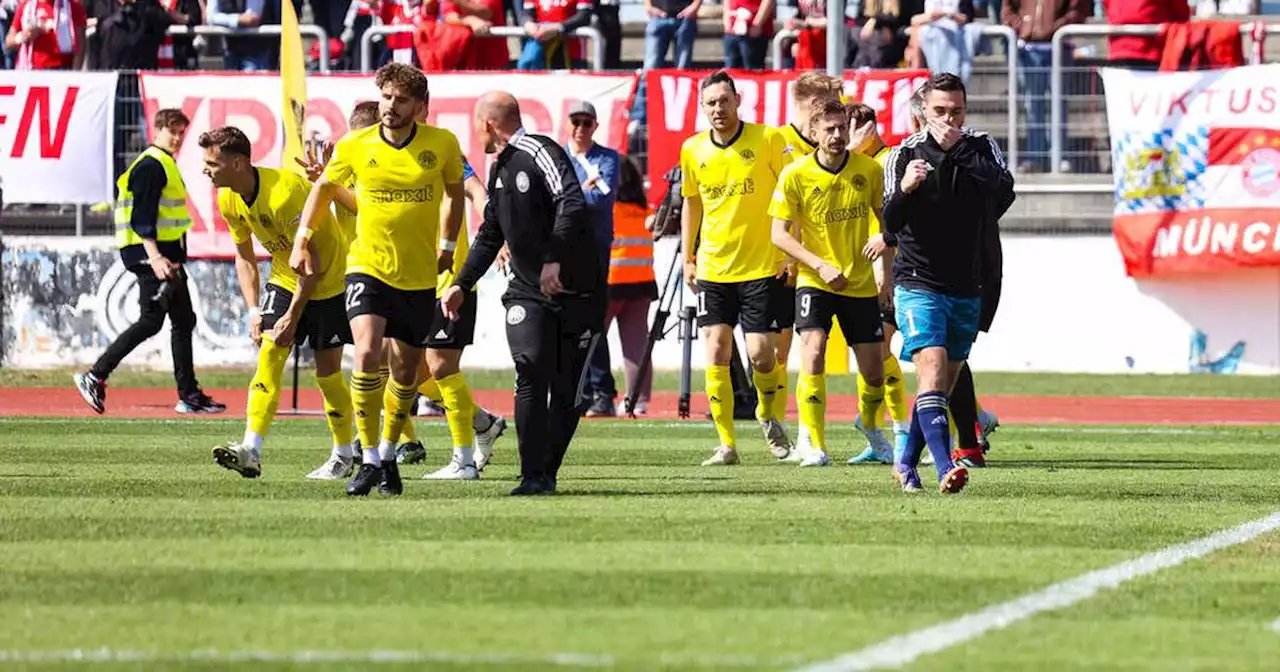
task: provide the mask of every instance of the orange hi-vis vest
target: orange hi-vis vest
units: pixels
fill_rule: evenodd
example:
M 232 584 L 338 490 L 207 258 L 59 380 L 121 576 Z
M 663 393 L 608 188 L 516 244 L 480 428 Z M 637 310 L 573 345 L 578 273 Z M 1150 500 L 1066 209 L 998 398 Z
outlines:
M 646 206 L 628 203 L 617 202 L 614 208 L 614 237 L 612 245 L 608 278 L 608 285 L 637 284 L 655 281 L 653 263 L 654 244 L 650 233 L 644 226 L 648 213 Z

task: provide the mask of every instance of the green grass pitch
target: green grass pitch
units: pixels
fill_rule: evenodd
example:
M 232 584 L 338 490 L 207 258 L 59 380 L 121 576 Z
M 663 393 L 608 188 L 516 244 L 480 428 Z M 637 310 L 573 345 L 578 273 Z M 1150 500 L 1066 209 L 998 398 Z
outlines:
M 514 500 L 503 495 L 515 482 L 514 430 L 500 441 L 495 462 L 479 483 L 426 483 L 416 477 L 446 461 L 442 423 L 418 421 L 429 451 L 428 465 L 406 468 L 406 494 L 397 500 L 346 498 L 341 483 L 302 480 L 328 453 L 326 426 L 317 419 L 279 421 L 264 451 L 264 478 L 250 482 L 214 466 L 209 448 L 241 434 L 240 421 L 21 420 L 0 418 L 0 667 L 39 669 L 365 669 L 378 654 L 401 669 L 490 670 L 604 668 L 622 670 L 785 670 L 845 653 L 1280 510 L 1279 428 L 1175 428 L 1003 427 L 993 438 L 992 467 L 977 472 L 963 495 L 903 495 L 884 467 L 846 467 L 842 461 L 863 444 L 849 426 L 829 432 L 835 467 L 809 470 L 773 463 L 752 425 L 741 424 L 743 466 L 721 470 L 697 467 L 716 441 L 708 423 L 584 422 L 553 499 Z M 1128 583 L 1060 611 L 1042 614 L 917 661 L 904 670 L 1276 670 L 1280 649 L 1280 535 L 1270 535 Z M 70 650 L 109 652 L 116 662 L 69 662 Z

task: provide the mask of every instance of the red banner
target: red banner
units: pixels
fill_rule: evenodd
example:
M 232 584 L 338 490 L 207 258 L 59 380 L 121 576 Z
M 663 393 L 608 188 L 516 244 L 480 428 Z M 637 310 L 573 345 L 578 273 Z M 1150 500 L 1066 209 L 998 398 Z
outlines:
M 669 69 L 649 70 L 646 76 L 649 191 L 650 200 L 655 206 L 665 193 L 666 185 L 663 177 L 679 160 L 680 148 L 685 139 L 709 127 L 698 106 L 698 84 L 709 72 Z M 908 101 L 915 88 L 929 77 L 926 70 L 849 71 L 844 74 L 846 95 L 867 105 L 876 111 L 880 136 L 890 145 L 896 144 L 909 134 Z M 739 113 L 744 121 L 779 126 L 792 121 L 790 84 L 797 75 L 793 72 L 755 72 L 733 71 L 733 76 L 742 101 Z

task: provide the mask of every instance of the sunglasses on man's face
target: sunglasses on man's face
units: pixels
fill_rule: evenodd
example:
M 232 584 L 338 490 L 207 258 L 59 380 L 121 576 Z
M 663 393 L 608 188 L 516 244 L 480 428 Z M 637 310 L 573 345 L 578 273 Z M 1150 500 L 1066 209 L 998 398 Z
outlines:
M 595 120 L 588 117 L 574 117 L 570 119 L 570 123 L 575 127 L 590 127 L 595 124 Z

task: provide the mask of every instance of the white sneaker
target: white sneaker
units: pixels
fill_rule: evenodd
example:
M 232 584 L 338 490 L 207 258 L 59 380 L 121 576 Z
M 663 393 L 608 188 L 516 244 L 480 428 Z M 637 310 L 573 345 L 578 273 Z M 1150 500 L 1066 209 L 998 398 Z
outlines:
M 257 478 L 261 472 L 260 455 L 237 442 L 230 443 L 213 448 L 213 457 L 215 462 L 224 468 L 238 473 L 245 478 Z
M 810 449 L 803 453 L 799 462 L 799 467 L 819 467 L 828 466 L 830 463 L 829 455 L 823 450 L 819 449 Z
M 989 443 L 989 436 L 995 432 L 1000 425 L 998 416 L 994 413 L 984 410 L 979 419 L 982 435 L 980 437 L 984 445 Z
M 428 480 L 478 480 L 480 476 L 476 464 L 472 463 L 463 464 L 456 454 L 449 464 L 442 468 L 432 473 L 425 474 L 422 478 Z
M 724 446 L 720 446 L 711 457 L 701 463 L 701 466 L 725 466 L 736 465 L 740 463 L 739 456 L 735 449 Z
M 354 470 L 354 457 L 342 457 L 332 453 L 330 458 L 323 464 L 305 477 L 311 480 L 338 480 L 345 479 L 351 476 Z
M 893 457 L 893 445 L 879 428 L 873 429 L 863 426 L 860 415 L 855 418 L 855 427 L 863 434 L 876 457 L 883 463 L 892 463 Z
M 793 445 L 786 433 L 785 427 L 777 419 L 760 421 L 761 428 L 773 456 L 781 461 L 788 458 L 792 452 Z
M 804 458 L 805 454 L 812 450 L 811 440 L 808 432 L 805 427 L 801 424 L 798 434 L 797 440 L 792 450 L 788 456 L 779 461 L 786 463 L 799 464 Z
M 929 466 L 934 465 L 934 460 L 931 452 L 926 445 L 926 447 L 922 452 L 921 458 L 919 464 L 923 466 Z
M 494 420 L 485 431 L 476 433 L 475 438 L 476 455 L 475 460 L 475 469 L 482 472 L 489 462 L 493 452 L 496 441 L 505 431 L 507 424 L 503 417 L 490 414 Z

